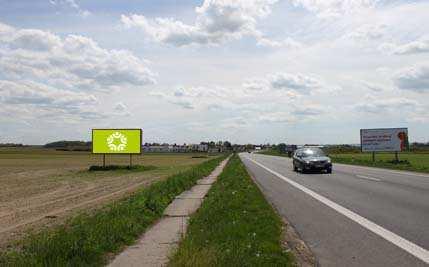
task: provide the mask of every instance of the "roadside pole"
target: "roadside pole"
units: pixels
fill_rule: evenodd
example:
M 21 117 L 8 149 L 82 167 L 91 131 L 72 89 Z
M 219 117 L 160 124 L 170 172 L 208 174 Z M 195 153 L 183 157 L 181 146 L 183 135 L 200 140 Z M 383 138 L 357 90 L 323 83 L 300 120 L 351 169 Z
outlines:
M 395 159 L 397 163 L 399 162 L 399 158 L 398 151 L 395 151 Z
M 375 153 L 373 150 L 372 155 L 372 162 L 375 162 Z

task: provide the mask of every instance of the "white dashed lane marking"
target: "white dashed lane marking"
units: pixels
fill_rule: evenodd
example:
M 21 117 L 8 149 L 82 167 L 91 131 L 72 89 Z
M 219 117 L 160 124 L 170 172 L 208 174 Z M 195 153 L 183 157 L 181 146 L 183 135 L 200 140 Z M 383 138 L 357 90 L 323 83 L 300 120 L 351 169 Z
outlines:
M 378 181 L 378 182 L 382 180 L 377 178 L 366 176 L 360 175 L 356 175 L 356 177 L 363 179 L 374 181 Z
M 315 192 L 300 184 L 290 179 L 275 171 L 270 169 L 262 164 L 250 158 L 246 157 L 245 158 L 262 168 L 288 183 L 294 187 L 309 195 L 327 206 L 331 208 L 355 222 L 370 231 L 374 233 L 409 253 L 429 265 L 429 251 L 388 230 L 377 224 L 344 207 Z

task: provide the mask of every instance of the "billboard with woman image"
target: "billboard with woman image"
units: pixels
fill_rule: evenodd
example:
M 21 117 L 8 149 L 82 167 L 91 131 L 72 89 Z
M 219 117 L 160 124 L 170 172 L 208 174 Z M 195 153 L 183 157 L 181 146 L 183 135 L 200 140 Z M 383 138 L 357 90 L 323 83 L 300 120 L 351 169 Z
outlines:
M 362 152 L 400 152 L 408 149 L 408 128 L 381 128 L 379 129 L 361 129 L 360 132 L 361 144 L 361 148 Z

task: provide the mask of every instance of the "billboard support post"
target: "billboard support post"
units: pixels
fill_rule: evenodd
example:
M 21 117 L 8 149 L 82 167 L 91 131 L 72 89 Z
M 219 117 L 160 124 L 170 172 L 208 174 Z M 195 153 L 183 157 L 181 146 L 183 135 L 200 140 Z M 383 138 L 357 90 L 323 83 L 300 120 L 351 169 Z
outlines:
M 103 154 L 103 168 L 105 168 L 105 156 L 107 155 Z
M 375 162 L 375 151 L 373 151 L 372 154 L 372 162 Z
M 129 161 L 129 166 L 131 170 L 132 164 L 132 154 L 128 155 L 130 156 Z
M 395 154 L 395 160 L 397 164 L 399 162 L 399 158 L 398 151 L 396 151 Z

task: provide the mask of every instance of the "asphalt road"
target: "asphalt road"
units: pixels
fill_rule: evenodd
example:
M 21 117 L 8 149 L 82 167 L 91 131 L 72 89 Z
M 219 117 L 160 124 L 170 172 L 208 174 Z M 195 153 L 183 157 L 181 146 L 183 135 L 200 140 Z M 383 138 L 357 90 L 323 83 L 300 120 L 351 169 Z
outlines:
M 291 160 L 287 158 L 255 154 L 241 153 L 240 157 L 268 199 L 282 215 L 294 226 L 298 233 L 314 253 L 319 264 L 325 266 L 429 266 L 429 175 L 339 164 L 334 164 L 332 174 L 303 174 L 294 172 Z

